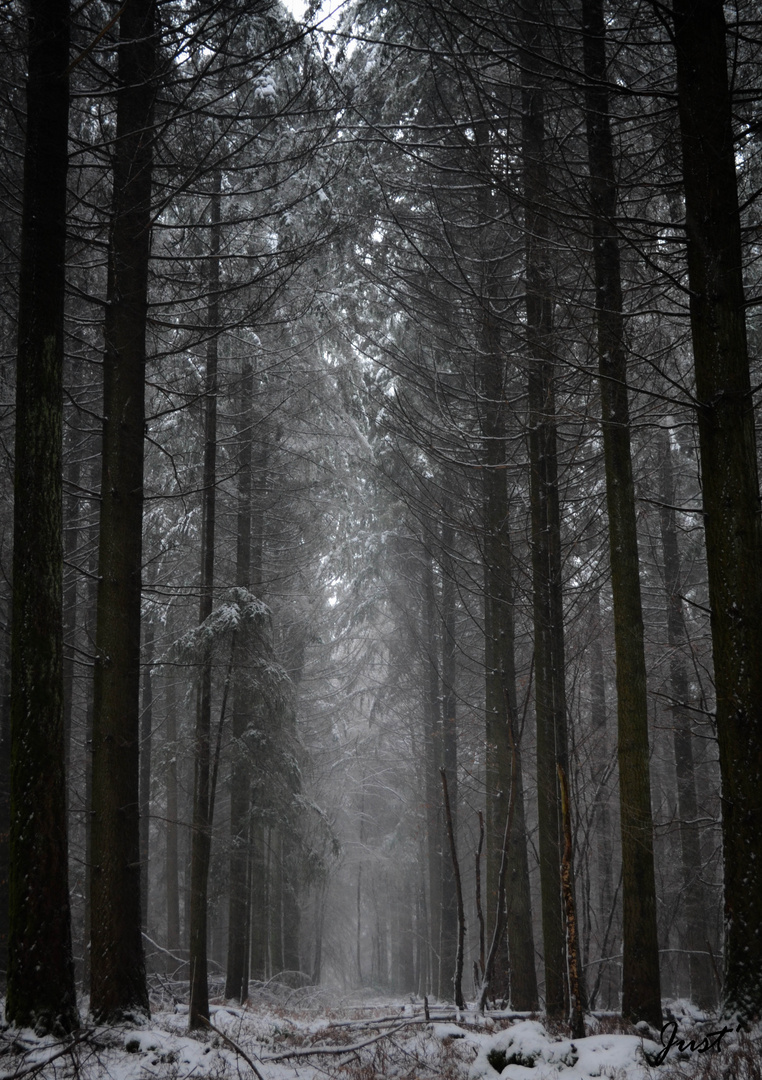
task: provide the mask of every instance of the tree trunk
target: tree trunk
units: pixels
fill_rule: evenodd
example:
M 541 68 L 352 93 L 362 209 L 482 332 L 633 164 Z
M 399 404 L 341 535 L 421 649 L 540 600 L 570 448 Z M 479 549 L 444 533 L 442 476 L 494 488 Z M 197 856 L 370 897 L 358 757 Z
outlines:
M 442 784 L 446 827 L 448 836 L 454 884 L 455 884 L 457 920 L 457 943 L 453 979 L 453 995 L 456 1006 L 462 1009 L 465 1005 L 462 990 L 462 979 L 464 958 L 465 920 L 461 880 L 453 818 L 448 791 L 446 768 L 442 768 L 440 772 Z
M 596 802 L 593 819 L 594 832 L 597 842 L 595 861 L 597 888 L 594 893 L 599 914 L 598 925 L 605 921 L 613 903 L 612 866 L 614 855 L 613 835 L 609 799 L 609 744 L 603 656 L 600 589 L 596 587 L 589 601 L 590 620 L 589 631 L 590 720 L 593 743 L 591 750 L 592 769 L 591 776 Z M 604 1007 L 611 1008 L 614 993 L 618 1003 L 619 985 L 614 989 L 610 963 L 606 962 L 606 948 L 599 932 L 598 971 L 596 977 L 598 987 L 603 986 Z M 588 1004 L 591 1011 L 595 1008 L 595 999 L 591 993 Z M 588 940 L 588 950 L 592 943 Z
M 282 883 L 281 890 L 283 949 L 283 966 L 285 971 L 298 972 L 302 971 L 301 956 L 301 914 L 299 886 L 301 881 L 295 865 L 297 861 L 293 840 L 290 834 L 284 830 L 281 847 Z
M 747 1021 L 762 1013 L 762 690 L 762 528 L 742 270 L 743 265 L 723 6 L 720 0 L 673 0 L 678 100 L 682 146 L 690 300 L 716 695 L 717 727 L 722 785 L 722 826 L 724 850 L 725 956 L 725 1011 Z
M 92 761 L 94 707 L 94 672 L 89 683 L 85 715 L 85 791 L 84 798 L 85 820 L 85 892 L 83 938 L 83 991 L 89 993 L 90 981 L 90 955 L 92 899 Z M 94 502 L 90 505 L 87 547 L 89 554 L 85 601 L 85 637 L 88 642 L 94 642 L 97 625 L 97 583 L 99 519 Z
M 250 975 L 257 979 L 265 979 L 267 967 L 267 889 L 265 877 L 267 862 L 265 858 L 265 828 L 261 823 L 262 809 L 258 804 L 256 787 L 249 791 L 249 820 L 246 843 L 247 859 L 246 918 L 242 983 L 247 990 Z M 239 528 L 238 545 L 245 544 L 250 537 L 251 548 L 248 557 L 244 551 L 240 552 L 240 564 L 244 566 L 248 558 L 250 569 L 250 588 L 261 597 L 263 592 L 265 540 L 265 498 L 268 486 L 269 445 L 267 424 L 260 420 L 258 425 L 259 437 L 259 453 L 253 458 L 252 495 L 257 512 L 254 518 L 254 528 L 244 537 L 244 528 Z M 250 398 L 253 393 L 253 385 L 251 391 L 245 391 Z M 251 416 L 248 423 L 254 424 Z
M 282 838 L 279 829 L 270 828 L 269 833 L 269 845 L 267 869 L 267 906 L 269 939 L 268 943 L 270 963 L 269 976 L 274 977 L 280 975 L 285 970 L 283 932 L 283 877 Z
M 229 888 L 228 943 L 225 996 L 243 1002 L 248 994 L 249 964 L 246 950 L 249 907 L 247 888 L 249 813 L 251 805 L 250 772 L 246 748 L 241 744 L 250 718 L 250 690 L 236 671 L 232 727 L 234 747 L 240 745 L 242 749 L 234 751 L 231 773 L 230 794 L 230 838 L 231 846 Z M 246 361 L 242 376 L 240 409 L 237 538 L 236 585 L 251 589 L 252 470 L 252 421 L 253 369 L 250 362 Z
M 10 619 L 5 617 L 1 665 L 2 690 L 0 692 L 0 970 L 8 972 L 8 908 L 10 804 L 11 725 L 10 714 L 10 664 L 11 642 L 9 631 Z
M 267 978 L 268 962 L 267 931 L 268 921 L 267 903 L 268 899 L 267 878 L 268 862 L 266 848 L 266 830 L 264 825 L 259 822 L 255 818 L 252 823 L 249 856 L 249 876 L 251 901 L 250 924 L 250 975 L 255 980 L 261 981 Z M 256 796 L 251 800 L 256 811 Z
M 585 1038 L 584 1011 L 579 964 L 578 929 L 573 882 L 572 864 L 573 852 L 570 803 L 567 781 L 564 771 L 559 764 L 557 768 L 560 783 L 562 824 L 564 839 L 564 846 L 561 869 L 561 878 L 566 918 L 569 990 L 570 1002 L 570 1034 L 573 1039 Z
M 166 681 L 166 741 L 169 757 L 167 766 L 166 781 L 167 820 L 166 827 L 166 866 L 167 948 L 170 953 L 176 954 L 180 947 L 180 910 L 178 832 L 179 818 L 178 783 L 178 756 L 176 686 L 174 672 L 169 671 Z
M 58 0 L 30 0 L 29 17 L 26 142 L 21 241 L 15 439 L 13 597 L 11 657 L 11 788 L 7 1021 L 43 1031 L 70 1031 L 78 1026 L 71 941 L 66 823 L 62 614 L 62 394 L 68 110 L 69 5 Z
M 448 834 L 451 827 L 455 844 L 458 834 L 458 799 L 456 701 L 455 681 L 456 676 L 455 601 L 454 567 L 451 557 L 453 539 L 451 526 L 446 519 L 450 510 L 445 506 L 443 510 L 444 521 L 442 527 L 442 560 L 443 576 L 442 599 L 442 679 L 443 700 L 442 719 L 443 743 L 443 765 L 449 779 L 449 795 L 451 823 L 447 823 L 442 815 L 444 831 L 442 846 L 445 851 L 449 849 Z M 458 955 L 458 915 L 457 882 L 452 860 L 443 856 L 442 863 L 442 889 L 440 955 L 440 993 L 450 995 Z
M 70 774 L 74 685 L 74 649 L 77 626 L 77 600 L 79 571 L 73 564 L 79 541 L 80 502 L 79 498 L 80 466 L 78 451 L 74 449 L 66 470 L 66 484 L 68 492 L 64 502 L 64 527 L 63 540 L 64 554 L 63 626 L 64 656 L 63 660 L 65 771 L 68 778 Z
M 210 651 L 202 662 L 199 684 L 195 741 L 195 769 L 191 863 L 190 942 L 191 987 L 189 1025 L 191 1030 L 204 1027 L 209 1018 L 207 963 L 207 916 L 208 878 L 211 849 L 211 810 L 214 794 L 211 783 L 211 733 L 212 657 Z M 205 395 L 205 442 L 203 482 L 199 626 L 212 614 L 213 606 L 216 505 L 216 465 L 217 447 L 218 337 L 220 318 L 220 212 L 221 172 L 216 168 L 212 181 L 207 323 L 208 337 Z
M 512 781 L 512 745 L 517 755 L 517 790 L 514 797 L 513 830 L 508 849 L 507 928 L 510 980 L 498 954 L 491 988 L 494 996 L 510 997 L 514 1009 L 533 1010 L 539 1007 L 530 896 L 515 673 L 512 562 L 509 528 L 509 507 L 506 477 L 506 451 L 504 365 L 500 354 L 498 331 L 493 315 L 487 309 L 483 313 L 483 413 L 481 424 L 484 441 L 484 591 L 487 851 L 486 860 L 486 925 L 490 935 L 496 926 L 499 870 Z
M 561 847 L 560 807 L 556 769 L 558 763 L 566 770 L 566 708 L 558 480 L 554 388 L 553 331 L 548 218 L 548 180 L 546 156 L 542 21 L 537 0 L 525 0 L 521 9 L 522 148 L 524 179 L 526 254 L 526 317 L 529 417 L 530 497 L 532 512 L 532 557 L 539 838 L 546 1011 L 550 1017 L 563 1017 L 565 1010 L 565 933 L 560 883 Z
M 435 585 L 431 552 L 424 545 L 423 592 L 422 619 L 425 643 L 425 684 L 423 690 L 425 735 L 427 871 L 429 919 L 428 923 L 430 979 L 429 992 L 440 996 L 440 947 L 442 896 L 442 829 L 441 804 L 437 779 L 442 762 L 441 706 L 439 688 L 438 637 L 436 629 L 438 622 Z
M 139 820 L 139 755 L 140 649 L 144 410 L 148 268 L 150 253 L 153 87 L 155 71 L 155 0 L 127 0 L 120 17 L 117 110 L 113 186 L 114 193 L 105 321 L 104 404 L 98 592 L 93 738 L 93 833 L 91 973 L 91 1011 L 102 1023 L 149 1010 L 141 932 Z
M 683 652 L 687 639 L 682 597 L 682 573 L 675 514 L 676 491 L 669 435 L 665 435 L 662 448 L 662 503 L 660 511 L 660 523 L 667 597 L 667 630 L 670 661 L 670 680 L 674 721 L 673 739 L 677 785 L 677 804 L 684 897 L 685 925 L 683 935 L 684 948 L 688 951 L 691 998 L 701 1009 L 710 1010 L 716 1006 L 715 980 L 708 951 L 709 931 L 707 916 L 710 906 L 703 878 L 698 805 L 693 753 L 693 738 L 689 708 L 690 696 L 690 682 Z
M 152 756 L 153 698 L 152 667 L 154 656 L 154 622 L 149 619 L 145 629 L 145 657 L 144 661 L 140 745 L 140 854 L 141 872 L 142 926 L 145 932 L 148 928 L 148 873 L 150 826 L 151 764 Z
M 616 221 L 616 185 L 608 99 L 603 0 L 583 0 L 585 96 L 596 292 L 596 309 L 602 420 L 609 527 L 617 675 L 618 740 L 623 876 L 623 962 L 622 1009 L 624 1017 L 647 1021 L 658 1028 L 662 1022 L 650 790 L 646 676 L 633 475 L 631 457 L 626 354 L 623 329 L 620 260 Z

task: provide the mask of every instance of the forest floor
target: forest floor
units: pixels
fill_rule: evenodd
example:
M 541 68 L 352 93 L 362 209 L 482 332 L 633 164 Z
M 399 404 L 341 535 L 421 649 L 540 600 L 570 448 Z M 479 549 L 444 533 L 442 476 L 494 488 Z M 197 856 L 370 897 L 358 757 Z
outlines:
M 722 1029 L 722 1025 L 675 1003 L 672 1021 L 655 1040 L 610 1016 L 586 1017 L 587 1037 L 572 1041 L 559 1028 L 530 1017 L 495 1010 L 482 1017 L 472 1008 L 461 1011 L 442 1004 L 428 1004 L 428 1020 L 422 1001 L 338 997 L 313 988 L 297 991 L 282 987 L 276 992 L 264 987 L 245 1008 L 221 1002 L 212 1006 L 210 1030 L 189 1035 L 187 1006 L 169 992 L 154 997 L 152 1019 L 143 1024 L 105 1027 L 84 1024 L 76 1037 L 62 1040 L 8 1027 L 0 1033 L 0 1080 L 103 1080 L 360 1080 L 584 1080 L 603 1077 L 613 1080 L 762 1080 L 762 1029 L 748 1035 Z

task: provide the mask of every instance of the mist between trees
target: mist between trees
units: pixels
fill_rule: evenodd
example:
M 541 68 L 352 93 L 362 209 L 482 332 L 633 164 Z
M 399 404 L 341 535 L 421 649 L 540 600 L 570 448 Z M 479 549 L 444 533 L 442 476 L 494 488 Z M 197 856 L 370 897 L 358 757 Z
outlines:
M 673 0 L 673 4 L 548 0 L 350 1 L 330 16 L 315 6 L 297 23 L 276 0 L 127 0 L 123 5 L 32 0 L 3 7 L 2 48 L 2 507 L 2 913 L 9 1022 L 72 1031 L 84 991 L 98 1021 L 147 1014 L 151 979 L 188 1001 L 191 1028 L 208 1021 L 210 994 L 244 1001 L 253 983 L 312 984 L 454 1000 L 490 998 L 582 1025 L 584 1010 L 606 1009 L 659 1027 L 664 997 L 683 997 L 749 1024 L 762 1010 L 762 563 L 754 397 L 758 380 L 760 12 L 752 1 Z

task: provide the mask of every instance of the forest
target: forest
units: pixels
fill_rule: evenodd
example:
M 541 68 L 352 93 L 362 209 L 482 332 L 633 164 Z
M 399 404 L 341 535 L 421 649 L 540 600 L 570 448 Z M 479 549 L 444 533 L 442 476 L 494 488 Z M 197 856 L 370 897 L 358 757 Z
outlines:
M 0 6 L 0 380 L 0 969 L 5 988 L 0 1077 L 285 1077 L 533 1078 L 561 1076 L 759 1078 L 762 1048 L 762 542 L 757 443 L 762 235 L 762 17 L 754 0 L 310 0 L 5 0 Z

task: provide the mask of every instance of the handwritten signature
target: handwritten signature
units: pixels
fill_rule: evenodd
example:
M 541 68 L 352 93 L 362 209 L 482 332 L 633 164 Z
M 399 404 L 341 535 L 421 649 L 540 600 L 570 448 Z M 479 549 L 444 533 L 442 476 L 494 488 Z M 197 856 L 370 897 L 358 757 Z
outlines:
M 722 1050 L 722 1039 L 737 1029 L 725 1026 L 721 1030 L 707 1032 L 702 1038 L 689 1040 L 678 1037 L 678 1025 L 676 1021 L 670 1021 L 662 1027 L 660 1037 L 663 1050 L 656 1056 L 654 1064 L 662 1065 L 670 1049 L 675 1047 L 680 1051 L 690 1053 L 703 1053 Z

